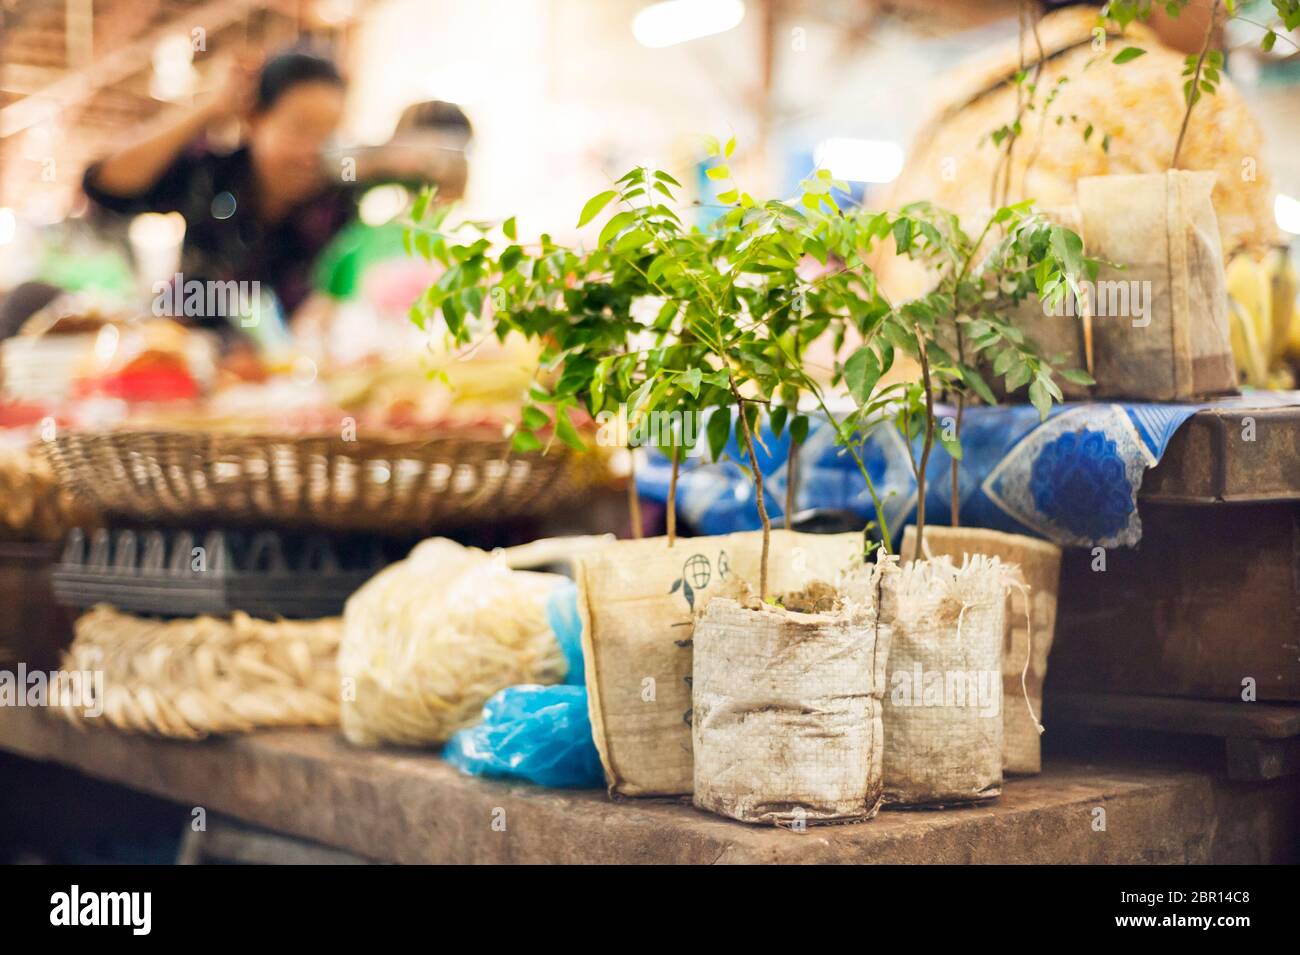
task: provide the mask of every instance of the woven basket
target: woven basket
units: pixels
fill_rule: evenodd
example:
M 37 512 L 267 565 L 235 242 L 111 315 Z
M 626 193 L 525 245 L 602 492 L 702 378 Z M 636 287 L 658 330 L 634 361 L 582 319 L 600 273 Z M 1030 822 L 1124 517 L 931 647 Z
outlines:
M 47 460 L 40 454 L 23 448 L 0 450 L 0 540 L 34 542 L 58 541 L 73 526 L 92 526 L 96 522 L 95 512 L 67 491 L 57 480 Z
M 547 454 L 512 454 L 508 439 L 475 431 L 417 440 L 369 437 L 348 441 L 337 435 L 315 436 L 250 435 L 200 431 L 121 431 L 97 433 L 66 432 L 44 446 L 61 484 L 106 513 L 153 522 L 182 521 L 190 525 L 208 519 L 231 523 L 421 534 L 442 527 L 537 516 L 570 502 L 582 485 L 580 459 L 557 447 Z
M 64 657 L 62 671 L 67 674 L 102 674 L 102 698 L 90 703 L 84 693 L 74 696 L 69 688 L 57 701 L 61 712 L 77 724 L 105 722 L 119 730 L 186 739 L 278 726 L 330 726 L 338 723 L 340 687 L 335 661 L 342 627 L 339 617 L 312 621 L 263 621 L 237 612 L 230 620 L 202 617 L 164 621 L 132 616 L 102 605 L 77 619 L 75 640 Z

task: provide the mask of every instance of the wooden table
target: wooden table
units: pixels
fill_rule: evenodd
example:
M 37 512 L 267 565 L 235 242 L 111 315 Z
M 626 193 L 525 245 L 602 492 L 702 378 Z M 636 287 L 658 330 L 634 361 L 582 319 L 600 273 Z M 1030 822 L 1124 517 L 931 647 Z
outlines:
M 1117 766 L 1078 760 L 1049 762 L 1042 776 L 1009 781 L 1002 797 L 993 804 L 955 810 L 885 812 L 863 825 L 812 827 L 803 833 L 739 824 L 694 809 L 683 800 L 609 800 L 602 791 L 567 791 L 466 777 L 426 751 L 366 751 L 349 746 L 332 730 L 272 731 L 198 743 L 159 740 L 98 728 L 83 731 L 45 710 L 0 708 L 0 748 L 33 759 L 54 761 L 102 779 L 378 860 L 398 862 L 487 862 L 728 863 L 755 862 L 1004 862 L 1174 863 L 1300 861 L 1300 779 L 1245 786 L 1204 772 L 1154 767 Z M 1105 831 L 1095 829 L 1098 809 L 1104 811 Z

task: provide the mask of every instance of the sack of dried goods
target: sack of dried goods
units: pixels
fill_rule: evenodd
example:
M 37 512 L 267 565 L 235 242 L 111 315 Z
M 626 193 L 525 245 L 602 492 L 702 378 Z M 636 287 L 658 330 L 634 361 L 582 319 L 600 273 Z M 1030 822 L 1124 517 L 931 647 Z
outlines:
M 341 623 L 337 617 L 310 621 L 262 620 L 237 612 L 229 620 L 206 616 L 163 621 L 126 614 L 102 604 L 77 619 L 75 639 L 65 655 L 54 702 L 73 721 L 101 717 L 118 730 L 188 739 L 276 726 L 334 726 L 338 720 L 338 680 L 335 665 Z
M 364 746 L 385 743 L 413 745 L 443 743 L 457 730 L 478 720 L 485 702 L 500 689 L 518 684 L 553 684 L 563 680 L 568 666 L 546 618 L 547 597 L 565 578 L 559 575 L 512 570 L 504 559 L 436 537 L 419 544 L 406 559 L 386 568 L 357 591 L 346 604 L 338 663 L 342 686 L 341 725 L 347 740 Z

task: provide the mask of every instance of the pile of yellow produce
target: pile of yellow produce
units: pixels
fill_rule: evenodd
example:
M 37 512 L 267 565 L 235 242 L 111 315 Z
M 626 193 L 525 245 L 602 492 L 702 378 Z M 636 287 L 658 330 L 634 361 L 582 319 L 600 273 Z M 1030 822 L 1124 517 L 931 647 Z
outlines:
M 1264 389 L 1291 389 L 1297 384 L 1292 363 L 1300 362 L 1300 322 L 1296 318 L 1297 272 L 1286 249 L 1278 248 L 1261 260 L 1244 253 L 1237 256 L 1227 265 L 1226 274 L 1230 305 L 1231 341 L 1243 386 Z

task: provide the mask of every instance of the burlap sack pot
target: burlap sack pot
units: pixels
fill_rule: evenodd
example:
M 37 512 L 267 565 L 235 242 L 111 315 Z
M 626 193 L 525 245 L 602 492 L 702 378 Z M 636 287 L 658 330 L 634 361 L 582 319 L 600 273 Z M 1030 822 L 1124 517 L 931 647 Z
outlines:
M 1000 794 L 1002 782 L 1002 690 L 1001 663 L 1009 571 L 998 559 L 976 554 L 958 566 L 945 556 L 907 564 L 882 579 L 880 622 L 892 628 L 888 683 L 883 703 L 885 804 L 899 806 L 943 806 L 989 799 Z
M 997 558 L 1017 574 L 1022 586 L 1012 586 L 1008 591 L 1002 659 L 1003 711 L 1003 773 L 1029 775 L 1041 772 L 1041 736 L 1039 730 L 1045 674 L 1054 633 L 1062 551 L 1058 545 L 1041 539 L 979 528 L 939 526 L 927 526 L 923 540 L 926 557 L 948 556 L 958 566 L 968 555 L 983 554 Z M 907 560 L 914 551 L 915 528 L 909 527 L 905 532 L 900 553 Z
M 628 796 L 681 795 L 693 792 L 693 764 L 691 723 L 692 640 L 695 614 L 719 588 L 737 579 L 757 583 L 762 537 L 758 531 L 719 536 L 680 538 L 670 548 L 666 538 L 619 541 L 574 560 L 592 729 L 610 792 Z M 862 549 L 861 534 L 815 535 L 779 530 L 772 533 L 768 584 L 772 592 L 794 592 L 817 580 L 832 580 Z
M 878 628 L 873 587 L 861 588 L 869 599 L 861 603 L 796 612 L 753 601 L 744 604 L 722 596 L 711 598 L 695 628 L 693 699 L 694 805 L 743 822 L 786 824 L 865 820 L 875 815 L 881 802 L 882 704 L 889 644 L 888 628 Z
M 1161 173 L 1083 177 L 1076 184 L 1076 206 L 1045 209 L 1046 217 L 1082 235 L 1086 255 L 1103 263 L 1094 282 L 1083 286 L 1086 302 L 1063 302 L 1058 314 L 1048 314 L 1036 296 L 1029 296 L 1008 318 L 1040 352 L 1062 369 L 1089 369 L 1083 313 L 1091 336 L 1093 386 L 1076 385 L 1056 376 L 1066 399 L 1123 398 L 1142 400 L 1187 400 L 1236 392 L 1237 376 L 1231 346 L 1224 260 L 1217 217 L 1211 198 L 1215 183 L 1214 172 L 1170 170 Z M 1002 381 L 981 361 L 985 379 L 1000 400 L 1009 397 Z M 1022 401 L 1028 389 L 1021 387 L 1013 396 Z
M 1086 254 L 1124 267 L 1102 266 L 1098 275 L 1092 322 L 1097 397 L 1116 397 L 1164 401 L 1190 399 L 1237 391 L 1236 369 L 1231 349 L 1227 294 L 1219 226 L 1211 198 L 1216 174 L 1171 169 L 1163 173 L 1086 177 L 1077 183 L 1078 203 Z

